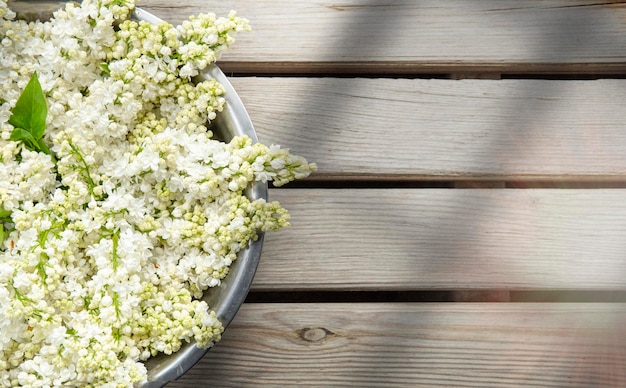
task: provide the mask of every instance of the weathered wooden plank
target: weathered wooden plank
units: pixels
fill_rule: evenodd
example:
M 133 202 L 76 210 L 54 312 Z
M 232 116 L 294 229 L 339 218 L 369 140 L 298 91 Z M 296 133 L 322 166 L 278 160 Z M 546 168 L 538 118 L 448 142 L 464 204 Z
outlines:
M 267 233 L 260 265 L 252 288 L 257 291 L 324 290 L 390 290 L 531 289 L 626 290 L 626 189 L 588 190 L 546 189 L 540 190 L 438 189 L 282 189 L 270 191 L 270 199 L 280 201 L 292 214 L 292 227 L 275 234 Z
M 626 304 L 466 304 L 246 304 L 225 333 L 222 342 L 217 344 L 200 363 L 181 379 L 167 387 L 218 386 L 222 387 L 313 386 L 528 387 L 623 387 L 626 383 L 626 345 L 623 340 L 625 334 Z
M 237 0 L 221 1 L 189 0 L 182 5 L 165 0 L 142 0 L 141 7 L 176 24 L 193 13 L 214 11 L 224 16 L 232 8 L 250 20 L 255 32 L 242 35 L 232 51 L 224 56 L 224 67 L 229 71 L 254 72 L 372 72 L 383 71 L 400 72 L 453 73 L 464 72 L 466 66 L 474 71 L 511 72 L 613 72 L 626 70 L 626 6 L 622 1 L 542 0 L 518 2 L 490 0 L 422 0 L 352 0 L 332 1 L 288 0 Z
M 281 144 L 319 164 L 319 179 L 452 179 L 456 178 L 593 180 L 626 178 L 626 139 L 625 122 L 626 80 L 568 81 L 522 80 L 466 80 L 293 78 L 233 78 L 232 82 L 242 99 L 263 142 Z

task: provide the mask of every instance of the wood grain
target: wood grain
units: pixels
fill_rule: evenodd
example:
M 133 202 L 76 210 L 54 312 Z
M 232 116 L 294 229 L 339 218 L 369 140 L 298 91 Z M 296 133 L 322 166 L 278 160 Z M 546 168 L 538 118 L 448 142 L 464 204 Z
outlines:
M 577 180 L 626 179 L 626 131 L 622 130 L 626 119 L 623 103 L 626 99 L 626 80 L 570 81 L 523 80 L 466 80 L 293 78 L 232 78 L 232 82 L 248 111 L 262 142 L 281 144 L 319 164 L 318 179 L 455 179 L 459 178 Z
M 270 199 L 280 201 L 292 214 L 292 226 L 278 233 L 267 233 L 260 265 L 252 287 L 255 291 L 324 290 L 386 290 L 533 289 L 626 290 L 626 191 L 621 189 L 593 190 L 389 189 L 282 189 L 270 191 Z
M 168 21 L 178 23 L 195 13 L 212 11 L 224 16 L 231 8 L 250 20 L 254 33 L 241 35 L 232 50 L 223 57 L 225 69 L 233 65 L 240 72 L 287 72 L 310 71 L 359 72 L 380 65 L 382 71 L 390 70 L 386 63 L 393 62 L 395 71 L 404 66 L 404 72 L 424 72 L 447 73 L 463 72 L 465 65 L 481 71 L 516 72 L 535 71 L 566 72 L 597 72 L 603 70 L 594 64 L 608 63 L 614 72 L 617 68 L 623 70 L 626 59 L 626 8 L 622 1 L 540 0 L 519 2 L 486 0 L 471 1 L 455 0 L 394 1 L 376 0 L 311 1 L 307 0 L 237 0 L 221 1 L 189 0 L 183 5 L 165 0 L 142 0 L 140 6 Z
M 220 342 L 202 361 L 180 380 L 167 388 L 209 386 L 231 387 L 330 386 L 493 387 L 623 387 L 626 382 L 626 345 L 623 340 L 626 309 L 625 304 L 509 304 L 278 304 L 245 304 Z

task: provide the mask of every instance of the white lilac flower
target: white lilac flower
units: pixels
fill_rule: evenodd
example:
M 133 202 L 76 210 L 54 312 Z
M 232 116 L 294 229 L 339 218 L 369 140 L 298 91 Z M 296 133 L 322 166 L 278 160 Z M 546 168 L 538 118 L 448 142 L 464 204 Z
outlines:
M 213 79 L 197 82 L 191 80 L 213 62 L 234 42 L 234 33 L 250 29 L 246 20 L 231 13 L 225 18 L 210 14 L 198 15 L 176 27 L 164 22 L 157 25 L 129 20 L 135 0 L 84 0 L 81 5 L 70 2 L 49 21 L 29 23 L 17 20 L 4 0 L 0 2 L 0 239 L 0 386 L 129 386 L 146 379 L 146 368 L 141 362 L 159 353 L 171 354 L 191 340 L 204 348 L 219 340 L 223 327 L 206 303 L 198 299 L 208 287 L 218 287 L 238 253 L 262 231 L 277 230 L 288 225 L 289 215 L 278 203 L 247 199 L 242 193 L 251 182 L 273 180 L 276 186 L 309 174 L 315 166 L 279 147 L 254 144 L 247 136 L 236 137 L 227 144 L 214 139 L 207 126 L 225 106 L 224 88 Z M 43 140 L 54 156 L 32 150 L 11 138 L 14 129 L 10 119 L 17 100 L 35 71 L 49 106 Z

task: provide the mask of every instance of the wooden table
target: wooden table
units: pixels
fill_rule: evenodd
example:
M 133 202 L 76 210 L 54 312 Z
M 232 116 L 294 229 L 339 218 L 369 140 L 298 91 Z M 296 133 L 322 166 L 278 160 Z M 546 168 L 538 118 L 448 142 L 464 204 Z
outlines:
M 185 376 L 167 387 L 331 386 L 626 387 L 626 79 L 626 1 L 387 0 L 224 0 L 141 0 L 141 7 L 175 24 L 192 14 L 212 11 L 224 16 L 231 8 L 250 20 L 254 31 L 242 35 L 219 63 L 245 104 L 263 143 L 277 143 L 319 164 L 319 171 L 304 181 L 269 192 L 292 212 L 292 227 L 280 233 L 267 235 L 261 262 L 250 296 L 219 344 Z

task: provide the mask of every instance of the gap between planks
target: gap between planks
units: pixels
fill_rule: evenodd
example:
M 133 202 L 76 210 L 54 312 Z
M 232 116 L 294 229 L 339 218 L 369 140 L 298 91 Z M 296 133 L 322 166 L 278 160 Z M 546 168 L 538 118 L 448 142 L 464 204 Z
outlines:
M 291 291 L 279 292 L 261 292 L 253 291 L 249 293 L 246 299 L 246 303 L 366 303 L 376 302 L 380 303 L 399 302 L 419 302 L 423 303 L 442 302 L 511 302 L 511 296 L 509 290 L 457 290 L 451 291 L 439 290 L 437 291 L 373 291 L 369 292 L 353 291 L 307 291 L 295 292 Z M 604 300 L 587 296 L 586 300 Z M 536 297 L 535 301 L 541 301 Z
M 456 180 L 445 179 L 435 180 L 431 177 L 411 176 L 359 176 L 341 177 L 323 174 L 314 174 L 308 178 L 292 182 L 285 186 L 275 187 L 270 183 L 270 188 L 279 190 L 300 189 L 350 189 L 403 188 L 426 189 L 440 188 L 459 189 L 585 189 L 626 189 L 626 177 L 622 179 L 611 177 L 600 178 L 596 176 L 574 180 L 566 178 L 558 179 L 558 177 L 530 178 L 526 177 L 513 180 L 502 180 L 503 176 L 492 179 L 488 179 L 477 177 L 473 177 Z
M 444 290 L 410 291 L 299 291 L 286 291 L 266 292 L 252 291 L 247 295 L 246 303 L 385 303 L 407 302 L 420 303 L 457 302 L 481 302 L 548 303 L 626 303 L 626 291 L 621 291 L 541 290 L 528 291 L 506 290 L 464 290 L 448 291 Z
M 482 79 L 499 79 L 503 78 L 512 79 L 518 78 L 527 79 L 573 79 L 624 78 L 626 74 L 626 64 L 622 62 L 616 63 L 509 63 L 465 62 L 461 61 L 452 63 L 444 62 L 400 62 L 396 61 L 364 62 L 277 62 L 229 61 L 218 61 L 219 68 L 228 76 L 303 77 L 350 77 L 403 78 Z

